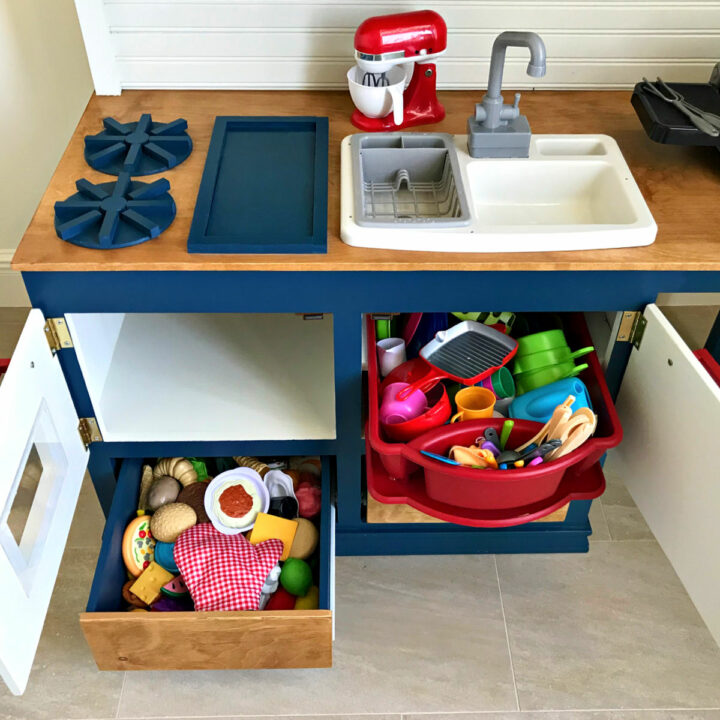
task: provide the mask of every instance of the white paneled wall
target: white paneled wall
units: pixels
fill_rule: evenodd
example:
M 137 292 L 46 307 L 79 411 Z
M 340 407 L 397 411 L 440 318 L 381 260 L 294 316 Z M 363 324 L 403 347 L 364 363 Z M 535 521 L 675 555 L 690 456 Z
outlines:
M 314 2 L 222 0 L 76 0 L 104 5 L 105 20 L 94 32 L 108 34 L 103 40 L 113 49 L 119 88 L 344 88 L 346 70 L 352 63 L 352 44 L 355 27 L 367 16 L 429 7 L 443 14 L 449 28 L 448 53 L 439 63 L 438 82 L 444 88 L 479 88 L 485 86 L 492 39 L 504 29 L 531 29 L 540 32 L 548 48 L 548 71 L 545 79 L 532 79 L 525 76 L 526 56 L 521 50 L 508 52 L 506 87 L 595 88 L 630 87 L 644 75 L 674 80 L 705 81 L 720 56 L 720 1 L 576 0 L 441 0 L 427 3 L 318 0 Z

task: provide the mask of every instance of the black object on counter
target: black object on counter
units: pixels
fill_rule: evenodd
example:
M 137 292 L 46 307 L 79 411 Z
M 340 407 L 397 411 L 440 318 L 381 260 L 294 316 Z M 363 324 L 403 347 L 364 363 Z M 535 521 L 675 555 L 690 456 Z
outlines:
M 681 112 L 675 107 L 643 89 L 644 81 L 635 85 L 631 102 L 648 136 L 653 140 L 659 143 L 692 146 L 711 146 L 720 147 L 720 137 L 713 137 L 702 132 Z M 704 111 L 720 115 L 720 89 L 709 83 L 668 83 L 669 86 L 684 96 L 685 100 Z

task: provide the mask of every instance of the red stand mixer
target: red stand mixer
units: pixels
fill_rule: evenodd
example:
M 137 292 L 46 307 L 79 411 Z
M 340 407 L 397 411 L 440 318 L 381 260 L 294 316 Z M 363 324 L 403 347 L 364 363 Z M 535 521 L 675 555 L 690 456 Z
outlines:
M 391 131 L 415 125 L 434 123 L 444 119 L 445 112 L 436 95 L 436 66 L 432 60 L 445 52 L 447 45 L 447 29 L 443 17 L 430 9 L 368 18 L 357 29 L 354 40 L 356 65 L 348 73 L 349 89 L 356 108 L 351 118 L 352 124 L 365 131 Z M 410 83 L 405 90 L 406 68 L 412 72 Z

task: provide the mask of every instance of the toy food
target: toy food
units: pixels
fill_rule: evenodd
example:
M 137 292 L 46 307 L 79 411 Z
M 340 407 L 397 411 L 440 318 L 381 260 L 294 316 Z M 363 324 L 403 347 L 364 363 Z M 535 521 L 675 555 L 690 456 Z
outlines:
M 299 484 L 300 478 L 300 472 L 295 469 L 288 469 L 283 472 L 287 475 L 292 479 L 293 485 L 293 489 L 296 490 Z
M 193 611 L 193 606 L 189 595 L 181 598 L 179 597 L 172 597 L 163 595 L 158 600 L 154 602 L 150 608 L 151 611 L 156 612 L 166 612 Z
M 176 501 L 181 488 L 179 482 L 171 476 L 163 476 L 153 480 L 152 484 L 148 492 L 146 505 L 147 509 L 154 512 L 162 506 Z
M 157 541 L 155 544 L 154 553 L 154 560 L 166 570 L 172 573 L 177 574 L 179 571 L 174 559 L 174 543 L 169 543 Z
M 286 560 L 289 556 L 297 528 L 297 522 L 265 513 L 258 513 L 255 523 L 248 536 L 248 540 L 254 545 L 269 539 L 278 539 L 282 541 L 283 545 L 283 552 L 280 559 L 282 561 Z
M 150 605 L 158 599 L 161 594 L 161 587 L 173 579 L 173 575 L 153 561 L 142 573 L 129 588 L 130 593 L 131 592 L 148 605 Z
M 188 589 L 180 575 L 177 576 L 161 587 L 161 592 L 170 597 L 182 597 L 189 594 Z
M 294 609 L 299 610 L 307 610 L 318 609 L 319 605 L 319 589 L 316 585 L 311 587 L 305 596 L 297 597 L 294 605 Z
M 148 608 L 147 604 L 130 591 L 130 588 L 135 581 L 133 580 L 129 580 L 122 586 L 122 596 L 125 601 L 132 606 L 138 608 Z
M 159 478 L 166 475 L 170 476 L 179 481 L 181 485 L 186 486 L 198 480 L 197 473 L 191 462 L 184 458 L 163 458 L 158 461 L 153 471 L 154 478 Z
M 269 573 L 262 587 L 258 607 L 259 610 L 264 610 L 272 594 L 278 590 L 281 568 L 278 563 Z
M 209 484 L 205 494 L 204 502 L 205 510 L 214 526 L 219 532 L 230 535 L 246 531 L 252 528 L 259 512 L 267 512 L 269 505 L 269 493 L 260 476 L 256 471 L 246 467 L 240 467 L 220 474 Z
M 283 588 L 293 595 L 298 596 L 305 596 L 308 592 L 312 584 L 312 572 L 309 566 L 305 561 L 295 558 L 290 558 L 284 563 L 280 577 L 280 582 Z
M 205 462 L 196 458 L 187 458 L 195 470 L 197 474 L 197 482 L 208 482 L 210 478 L 207 470 L 207 466 Z
M 154 537 L 158 540 L 169 543 L 175 542 L 180 534 L 195 524 L 197 518 L 194 510 L 188 505 L 176 502 L 164 505 L 157 510 L 150 521 L 150 528 Z
M 310 518 L 315 516 L 320 512 L 321 506 L 321 488 L 309 481 L 301 481 L 295 493 L 299 504 L 299 516 L 306 518 Z
M 277 565 L 283 548 L 280 540 L 272 539 L 256 545 L 251 544 L 242 534 L 229 535 L 218 531 L 212 524 L 205 523 L 193 526 L 180 536 L 175 546 L 175 557 L 184 581 L 188 587 L 197 611 L 236 610 L 257 610 L 263 586 L 273 568 Z
M 263 479 L 270 470 L 269 466 L 258 459 L 246 456 L 238 456 L 233 458 L 240 467 L 248 467 L 256 471 Z
M 147 508 L 147 499 L 149 491 L 153 481 L 153 473 L 152 468 L 148 465 L 143 466 L 140 486 L 140 490 L 138 504 L 138 511 L 146 512 Z
M 151 531 L 150 517 L 143 515 L 133 519 L 126 528 L 123 538 L 122 545 L 123 560 L 129 573 L 134 577 L 138 577 L 147 566 L 153 561 L 154 555 L 155 540 Z
M 311 521 L 304 518 L 299 518 L 294 522 L 298 523 L 294 539 L 290 550 L 289 557 L 303 560 L 309 557 L 317 547 L 319 536 L 317 528 Z
M 270 598 L 264 609 L 267 610 L 291 610 L 295 608 L 296 597 L 283 588 L 281 586 Z
M 177 498 L 177 502 L 184 503 L 188 505 L 194 509 L 196 513 L 198 523 L 206 523 L 211 521 L 205 510 L 204 503 L 204 496 L 209 484 L 202 482 L 195 482 L 183 488 Z

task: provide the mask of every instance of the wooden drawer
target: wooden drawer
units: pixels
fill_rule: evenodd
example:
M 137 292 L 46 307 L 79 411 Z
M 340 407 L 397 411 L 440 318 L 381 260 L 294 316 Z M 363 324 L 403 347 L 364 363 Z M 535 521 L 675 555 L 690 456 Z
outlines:
M 138 458 L 123 462 L 110 514 L 107 521 L 87 609 L 80 617 L 80 623 L 99 670 L 239 669 L 328 667 L 332 665 L 332 593 L 334 554 L 334 512 L 330 500 L 329 461 L 323 459 L 320 555 L 320 609 L 307 611 L 204 612 L 132 613 L 124 610 L 120 590 L 127 577 L 121 550 L 122 537 L 127 523 L 135 514 L 142 463 Z

